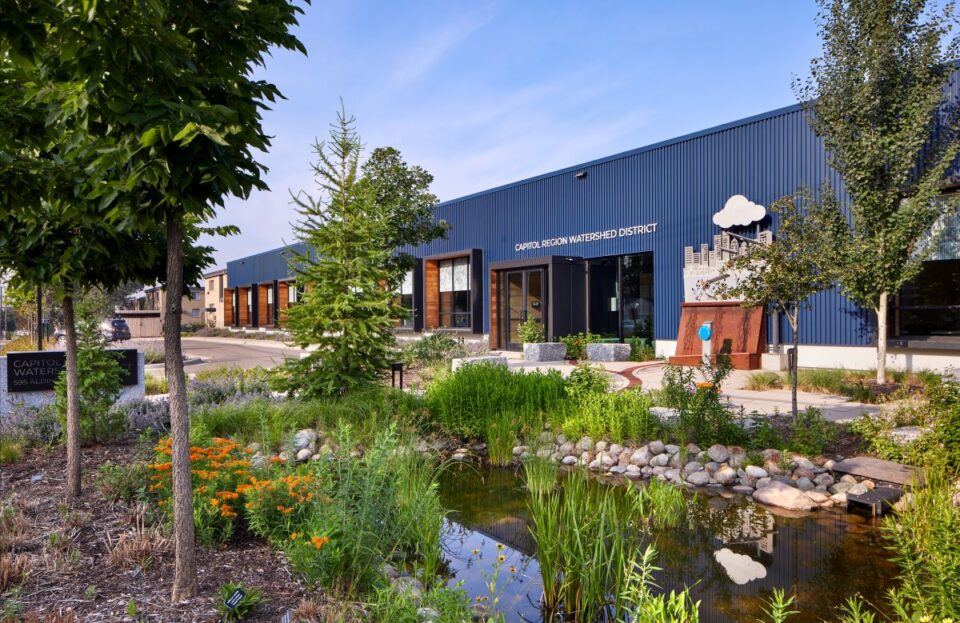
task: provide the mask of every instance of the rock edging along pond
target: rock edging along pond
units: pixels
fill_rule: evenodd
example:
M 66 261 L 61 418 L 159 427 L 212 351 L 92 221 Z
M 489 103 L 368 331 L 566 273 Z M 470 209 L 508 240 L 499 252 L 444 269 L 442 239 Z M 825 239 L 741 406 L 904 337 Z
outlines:
M 759 503 L 792 511 L 811 511 L 819 508 L 846 507 L 847 495 L 863 494 L 877 486 L 875 482 L 848 475 L 836 478 L 831 470 L 836 461 L 820 457 L 812 460 L 799 454 L 770 449 L 750 454 L 742 447 L 716 444 L 704 450 L 692 443 L 682 447 L 657 440 L 641 445 L 623 445 L 585 436 L 575 441 L 545 429 L 539 436 L 536 446 L 520 445 L 513 448 L 513 458 L 519 462 L 535 458 L 571 467 L 580 467 L 608 477 L 628 480 L 655 479 L 686 487 L 725 488 L 752 498 Z M 317 461 L 334 453 L 337 441 L 311 429 L 304 429 L 296 432 L 279 456 L 289 462 Z M 447 439 L 421 440 L 416 451 L 450 458 L 455 461 L 483 460 L 488 447 L 482 443 L 461 445 Z M 256 446 L 252 461 L 267 461 Z M 353 452 L 359 456 L 360 448 Z

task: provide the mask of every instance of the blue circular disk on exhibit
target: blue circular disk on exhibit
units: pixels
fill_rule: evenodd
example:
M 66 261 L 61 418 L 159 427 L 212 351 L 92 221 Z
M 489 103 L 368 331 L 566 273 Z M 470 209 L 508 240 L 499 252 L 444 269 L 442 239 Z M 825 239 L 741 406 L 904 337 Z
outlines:
M 712 335 L 712 330 L 710 325 L 704 324 L 699 327 L 698 331 L 698 335 L 701 340 L 705 341 L 711 339 Z

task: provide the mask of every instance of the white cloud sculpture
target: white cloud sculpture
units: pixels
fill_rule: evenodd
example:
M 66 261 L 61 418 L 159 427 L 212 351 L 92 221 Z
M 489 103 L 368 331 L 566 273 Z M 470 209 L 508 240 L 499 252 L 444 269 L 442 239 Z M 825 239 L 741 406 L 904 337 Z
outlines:
M 765 207 L 749 200 L 745 196 L 737 194 L 730 197 L 726 202 L 722 210 L 714 214 L 712 219 L 714 223 L 724 229 L 735 226 L 745 226 L 764 218 L 766 211 Z
M 766 567 L 762 564 L 743 554 L 739 554 L 727 548 L 723 548 L 714 552 L 714 556 L 717 561 L 724 569 L 728 575 L 735 584 L 742 585 L 754 580 L 766 577 L 767 573 Z

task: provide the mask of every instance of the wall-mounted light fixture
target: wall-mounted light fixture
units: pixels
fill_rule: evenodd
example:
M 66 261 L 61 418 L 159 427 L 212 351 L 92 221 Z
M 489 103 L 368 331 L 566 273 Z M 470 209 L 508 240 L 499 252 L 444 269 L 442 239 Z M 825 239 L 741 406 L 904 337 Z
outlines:
M 578 179 L 582 179 L 586 177 L 588 173 L 584 170 L 580 170 L 582 171 L 577 171 L 574 176 Z

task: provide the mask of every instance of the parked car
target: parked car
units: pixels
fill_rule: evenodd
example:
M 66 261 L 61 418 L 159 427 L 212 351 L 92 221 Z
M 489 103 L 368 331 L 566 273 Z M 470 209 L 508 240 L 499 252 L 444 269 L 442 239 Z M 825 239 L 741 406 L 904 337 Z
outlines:
M 105 338 L 110 341 L 122 341 L 131 339 L 131 334 L 129 326 L 124 318 L 116 318 L 104 321 L 101 325 L 101 330 Z

